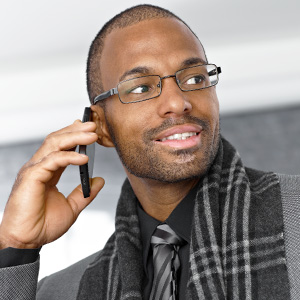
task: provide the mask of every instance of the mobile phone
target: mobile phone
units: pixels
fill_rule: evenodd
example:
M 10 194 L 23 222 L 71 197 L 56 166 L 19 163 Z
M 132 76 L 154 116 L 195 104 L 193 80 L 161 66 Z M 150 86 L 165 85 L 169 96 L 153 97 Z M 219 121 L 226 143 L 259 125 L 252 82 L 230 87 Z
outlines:
M 90 183 L 93 173 L 94 160 L 95 152 L 95 143 L 94 143 L 90 145 L 79 145 L 79 153 L 87 155 L 89 157 L 89 161 L 86 164 L 79 166 L 80 176 L 83 194 L 85 199 L 86 198 L 90 196 Z M 82 121 L 82 122 L 86 122 L 91 121 L 91 111 L 90 107 L 85 107 L 83 116 Z

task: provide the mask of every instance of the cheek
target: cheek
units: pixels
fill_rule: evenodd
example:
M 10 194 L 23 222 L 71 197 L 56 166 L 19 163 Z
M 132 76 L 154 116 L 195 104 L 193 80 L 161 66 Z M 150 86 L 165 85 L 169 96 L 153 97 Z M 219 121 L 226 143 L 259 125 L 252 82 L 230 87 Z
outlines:
M 137 139 L 142 133 L 150 122 L 149 116 L 153 115 L 149 112 L 149 106 L 146 107 L 146 102 L 135 103 L 131 104 L 122 104 L 117 98 L 117 101 L 113 101 L 107 105 L 107 110 L 106 110 L 108 122 L 113 130 L 116 137 L 121 140 Z
M 214 111 L 215 114 L 219 115 L 219 103 L 218 98 L 216 92 L 216 87 L 211 87 L 213 88 L 208 88 L 208 93 L 209 103 L 211 107 L 211 110 Z
M 220 131 L 219 110 L 219 103 L 216 92 L 216 88 L 215 87 L 211 89 L 210 94 L 210 102 L 211 120 L 212 134 L 213 138 L 213 142 L 215 146 L 215 151 L 217 151 L 218 144 Z
M 212 127 L 215 127 L 219 122 L 219 103 L 215 90 L 215 88 L 208 88 L 210 89 L 202 90 L 203 94 L 201 95 L 198 94 L 198 97 L 200 97 L 193 102 L 193 109 L 192 114 L 196 114 L 199 118 L 204 118 L 210 122 Z
M 212 116 L 210 118 L 212 123 L 213 125 L 214 123 L 214 127 L 218 127 L 219 121 L 219 103 L 216 92 L 216 88 L 214 87 L 210 89 L 208 89 L 208 102 L 207 102 L 209 114 Z

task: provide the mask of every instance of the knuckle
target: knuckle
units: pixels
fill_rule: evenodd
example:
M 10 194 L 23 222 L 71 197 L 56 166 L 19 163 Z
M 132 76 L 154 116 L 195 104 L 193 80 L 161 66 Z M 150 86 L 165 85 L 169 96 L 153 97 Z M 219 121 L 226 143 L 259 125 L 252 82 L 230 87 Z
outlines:
M 61 157 L 62 153 L 62 151 L 56 151 L 58 150 L 54 151 L 53 151 L 43 158 L 42 162 L 43 162 L 47 160 L 54 160 Z
M 35 165 L 37 168 L 43 167 L 48 161 L 55 161 L 55 160 L 57 156 L 58 151 L 51 151 L 51 152 L 41 158 Z
M 48 145 L 52 145 L 54 138 L 54 133 L 50 133 L 45 139 L 44 138 L 43 145 L 50 146 Z
M 47 152 L 52 151 L 50 152 L 55 151 L 58 149 L 59 149 L 59 144 L 58 135 L 53 133 L 52 133 L 48 135 L 43 142 L 42 146 L 44 149 L 48 149 L 46 150 Z
M 32 174 L 32 169 L 34 164 L 30 162 L 27 162 L 20 170 L 17 175 L 14 182 L 12 189 L 12 193 L 11 194 L 17 189 L 26 178 L 30 178 L 31 172 Z
M 29 173 L 34 165 L 34 163 L 30 161 L 28 161 L 28 162 L 24 164 L 17 175 L 17 177 L 16 178 L 20 180 Z

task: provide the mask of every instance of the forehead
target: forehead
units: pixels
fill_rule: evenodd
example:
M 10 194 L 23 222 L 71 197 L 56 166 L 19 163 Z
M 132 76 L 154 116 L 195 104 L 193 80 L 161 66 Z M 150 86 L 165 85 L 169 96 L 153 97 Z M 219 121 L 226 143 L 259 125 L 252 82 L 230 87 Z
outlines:
M 186 25 L 174 18 L 162 18 L 158 19 L 146 20 L 130 26 L 120 29 L 115 29 L 106 37 L 100 63 L 101 75 L 103 82 L 104 88 L 110 88 L 119 81 L 118 80 L 122 74 L 131 69 L 142 66 L 145 67 L 159 75 L 165 75 L 177 71 L 182 62 L 188 59 L 198 57 L 206 61 L 203 48 L 199 41 Z

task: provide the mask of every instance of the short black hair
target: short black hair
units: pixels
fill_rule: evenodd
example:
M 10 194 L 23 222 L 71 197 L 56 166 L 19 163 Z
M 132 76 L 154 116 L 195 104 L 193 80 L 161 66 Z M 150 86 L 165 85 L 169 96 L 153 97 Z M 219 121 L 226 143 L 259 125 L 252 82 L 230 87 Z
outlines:
M 98 95 L 103 92 L 104 92 L 102 83 L 100 65 L 100 61 L 102 53 L 104 46 L 104 41 L 107 35 L 115 29 L 125 28 L 126 27 L 140 22 L 146 20 L 162 18 L 174 18 L 180 21 L 187 26 L 194 35 L 198 38 L 188 25 L 181 19 L 177 16 L 168 10 L 157 6 L 146 4 L 134 6 L 123 11 L 115 16 L 106 23 L 98 33 L 92 43 L 90 47 L 87 62 L 87 87 L 89 98 L 92 105 L 94 98 Z

